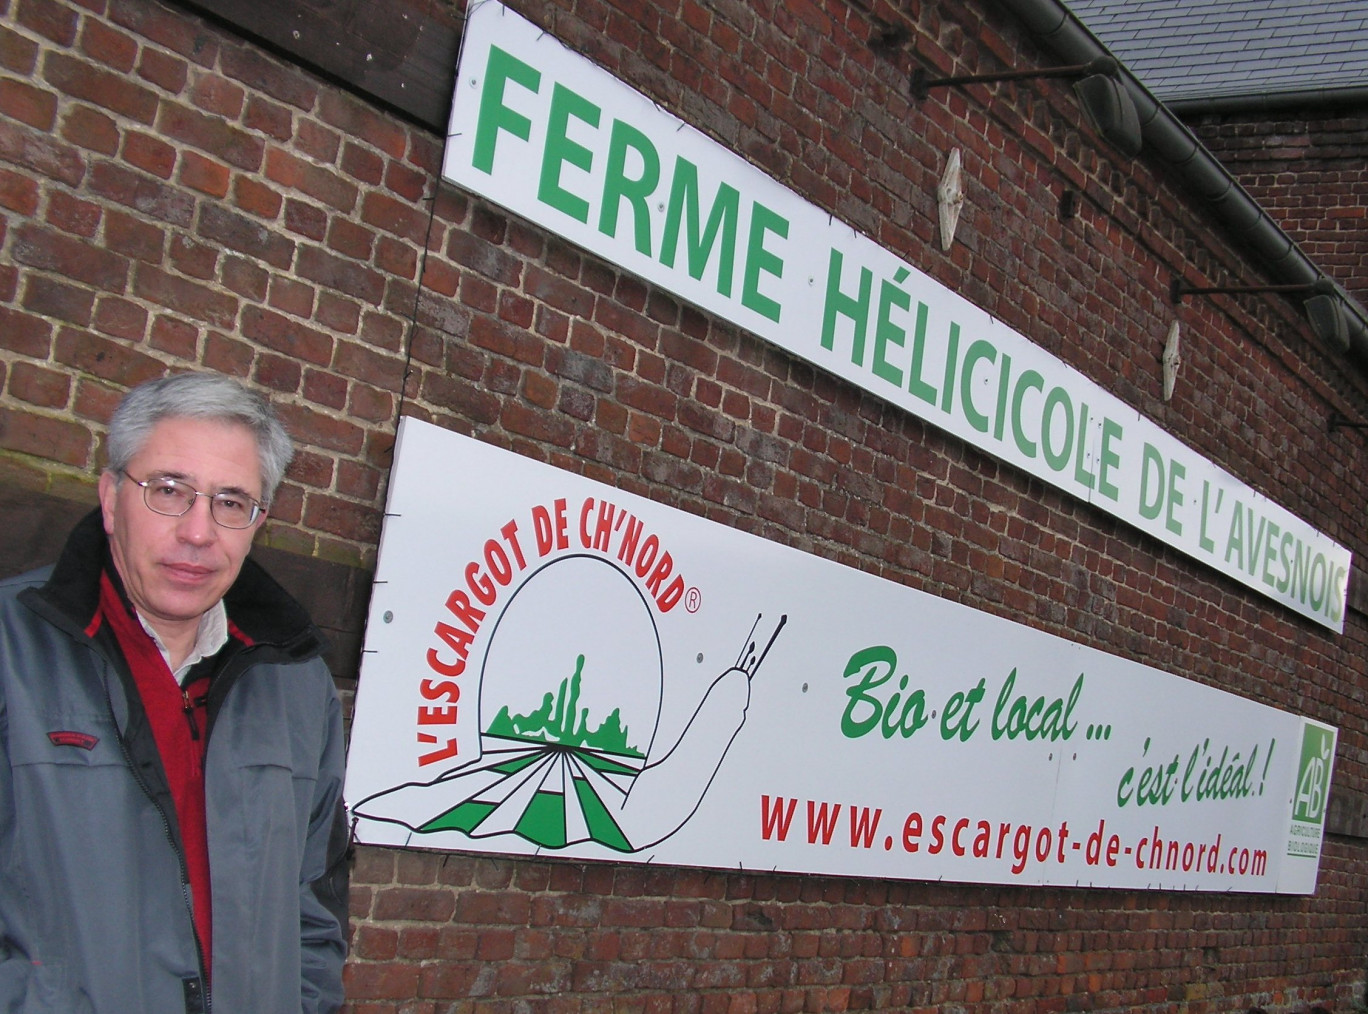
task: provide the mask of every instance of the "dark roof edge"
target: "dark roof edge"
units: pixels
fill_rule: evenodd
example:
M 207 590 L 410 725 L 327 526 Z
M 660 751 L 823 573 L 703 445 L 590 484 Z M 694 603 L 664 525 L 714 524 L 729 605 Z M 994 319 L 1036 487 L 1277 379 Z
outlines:
M 1216 113 L 1251 111 L 1274 111 L 1294 108 L 1317 109 L 1357 105 L 1368 105 L 1368 85 L 1336 88 L 1307 89 L 1171 99 L 1164 104 L 1176 114 L 1189 116 Z
M 1329 279 L 1168 108 L 1156 98 L 1122 64 L 1119 76 L 1137 106 L 1145 148 L 1175 169 L 1241 243 L 1258 257 L 1278 284 L 1305 285 L 1325 278 L 1344 302 L 1347 312 L 1350 350 L 1361 370 L 1368 369 L 1368 312 L 1336 281 Z M 1066 64 L 1083 64 L 1103 56 L 1115 56 L 1058 0 L 997 0 Z

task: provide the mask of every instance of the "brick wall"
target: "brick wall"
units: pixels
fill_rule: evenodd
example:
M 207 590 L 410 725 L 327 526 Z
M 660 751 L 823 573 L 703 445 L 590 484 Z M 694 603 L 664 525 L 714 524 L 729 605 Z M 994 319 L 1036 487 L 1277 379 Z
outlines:
M 1306 253 L 1362 302 L 1368 299 L 1368 104 L 1353 106 L 1295 109 L 1256 113 L 1214 113 L 1192 117 L 1193 131 Z
M 301 446 L 265 535 L 307 588 L 373 566 L 395 419 L 404 412 L 855 567 L 1341 727 L 1337 797 L 1363 800 L 1368 622 L 1354 611 L 1341 637 L 1301 621 L 1134 531 L 518 220 L 436 181 L 440 138 L 279 56 L 160 0 L 0 0 L 0 471 L 7 519 L 36 503 L 89 503 L 107 414 L 126 386 L 171 369 L 207 364 L 272 391 Z M 1066 84 L 978 86 L 911 103 L 905 82 L 913 64 L 962 73 L 1049 62 L 993 4 L 665 3 L 644 9 L 566 0 L 513 6 L 821 206 L 906 256 L 1357 553 L 1368 483 L 1361 432 L 1326 432 L 1328 413 L 1368 419 L 1363 370 L 1313 341 L 1296 306 L 1274 297 L 1169 302 L 1169 280 L 1258 279 L 1187 193 L 1143 159 L 1127 162 L 1083 129 Z M 1365 839 L 1345 832 L 1327 839 L 1318 894 L 1309 898 L 961 886 L 496 859 L 367 848 L 356 859 L 349 987 L 355 1014 L 544 1011 L 813 1011 L 897 1007 L 924 1010 L 1291 1011 L 1315 1002 L 1348 1011 L 1365 978 Z M 951 148 L 962 148 L 970 193 L 953 249 L 942 255 L 935 231 L 935 186 Z M 1175 398 L 1162 400 L 1159 356 L 1175 313 L 1190 336 Z M 1057 214 L 1065 190 L 1081 196 L 1076 218 Z

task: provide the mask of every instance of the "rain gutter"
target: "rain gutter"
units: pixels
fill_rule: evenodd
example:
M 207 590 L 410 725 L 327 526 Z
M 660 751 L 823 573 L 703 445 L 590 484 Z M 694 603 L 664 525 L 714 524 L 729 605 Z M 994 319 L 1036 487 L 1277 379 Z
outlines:
M 1325 275 L 1208 151 L 1170 109 L 1156 99 L 1123 65 L 1119 74 L 1138 111 L 1146 151 L 1169 165 L 1206 203 L 1243 248 L 1265 265 L 1276 284 L 1307 285 L 1325 280 L 1343 302 L 1348 325 L 1348 348 L 1362 370 L 1368 368 L 1368 311 L 1341 286 Z M 1076 19 L 1060 0 L 996 0 L 999 4 L 1020 19 L 1037 39 L 1067 64 L 1083 64 L 1112 53 Z
M 1311 107 L 1321 109 L 1349 106 L 1368 106 L 1368 87 L 1355 86 L 1311 89 L 1297 89 L 1170 99 L 1165 102 L 1167 108 L 1177 114 L 1196 115 L 1215 113 L 1304 109 Z

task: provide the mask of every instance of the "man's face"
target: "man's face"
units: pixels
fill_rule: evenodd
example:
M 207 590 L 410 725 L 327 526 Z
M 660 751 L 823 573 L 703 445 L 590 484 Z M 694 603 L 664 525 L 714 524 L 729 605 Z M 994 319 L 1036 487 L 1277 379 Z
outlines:
M 195 628 L 204 612 L 218 602 L 235 580 L 264 514 L 249 529 L 228 529 L 212 520 L 209 497 L 197 497 L 191 509 L 181 517 L 162 516 L 146 506 L 143 489 L 129 479 L 119 482 L 107 471 L 100 478 L 100 495 L 105 529 L 109 536 L 113 559 L 131 602 L 166 641 Z M 260 459 L 254 434 L 244 425 L 194 418 L 166 418 L 157 424 L 125 470 L 134 481 L 168 477 L 184 481 L 203 493 L 234 491 L 261 501 Z

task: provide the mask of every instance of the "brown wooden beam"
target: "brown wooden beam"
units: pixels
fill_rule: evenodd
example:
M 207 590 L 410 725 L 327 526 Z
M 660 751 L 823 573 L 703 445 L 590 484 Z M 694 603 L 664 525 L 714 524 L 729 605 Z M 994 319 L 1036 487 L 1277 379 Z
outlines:
M 202 15 L 441 134 L 446 132 L 463 20 L 447 3 L 436 0 L 253 0 L 172 0 L 176 5 Z

